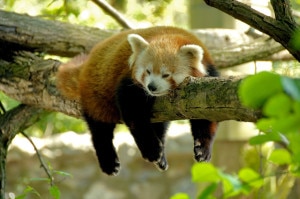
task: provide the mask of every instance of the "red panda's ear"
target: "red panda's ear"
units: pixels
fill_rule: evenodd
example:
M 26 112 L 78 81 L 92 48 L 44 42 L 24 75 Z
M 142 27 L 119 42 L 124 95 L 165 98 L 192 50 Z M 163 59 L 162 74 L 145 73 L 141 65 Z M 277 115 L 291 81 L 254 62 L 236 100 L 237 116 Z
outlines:
M 200 74 L 205 75 L 207 74 L 207 72 L 203 64 L 202 63 L 204 51 L 202 47 L 194 44 L 188 44 L 180 47 L 179 52 L 179 54 L 183 60 L 184 59 L 187 63 L 190 63 L 190 66 L 198 71 L 197 74 L 200 72 Z M 200 76 L 198 75 L 197 75 L 195 76 Z
M 133 52 L 134 53 L 138 53 L 145 49 L 149 44 L 144 38 L 137 34 L 129 34 L 127 38 Z
M 129 34 L 127 37 L 127 39 L 131 47 L 133 53 L 132 54 L 130 57 L 129 62 L 130 67 L 132 66 L 135 61 L 138 54 L 146 48 L 147 48 L 149 44 L 144 38 L 137 34 Z
M 181 55 L 186 56 L 188 58 L 192 58 L 192 59 L 194 58 L 200 60 L 198 61 L 202 61 L 203 57 L 203 55 L 204 51 L 203 51 L 202 47 L 199 46 L 194 44 L 186 44 L 188 45 L 183 45 L 180 49 L 179 51 Z

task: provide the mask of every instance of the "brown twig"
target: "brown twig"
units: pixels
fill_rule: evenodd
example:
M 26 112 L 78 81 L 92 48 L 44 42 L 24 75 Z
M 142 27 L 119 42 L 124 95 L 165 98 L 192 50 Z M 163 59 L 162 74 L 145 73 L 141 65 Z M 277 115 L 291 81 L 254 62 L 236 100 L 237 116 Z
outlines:
M 92 0 L 95 4 L 99 6 L 102 10 L 112 17 L 123 27 L 127 29 L 131 29 L 133 28 L 127 20 L 114 8 L 104 0 Z
M 22 130 L 21 134 L 30 142 L 34 149 L 39 160 L 41 164 L 41 166 L 44 170 L 48 177 L 50 181 L 50 186 L 53 186 L 54 184 L 54 180 L 52 174 L 51 176 L 51 171 L 49 170 L 42 157 L 42 156 L 36 146 L 32 139 L 24 132 Z

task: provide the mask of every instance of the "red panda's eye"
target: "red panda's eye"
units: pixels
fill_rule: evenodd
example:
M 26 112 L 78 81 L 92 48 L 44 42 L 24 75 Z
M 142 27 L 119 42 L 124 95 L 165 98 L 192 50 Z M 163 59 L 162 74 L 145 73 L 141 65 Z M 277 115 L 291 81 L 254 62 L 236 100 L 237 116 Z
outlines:
M 171 75 L 169 74 L 164 74 L 163 73 L 162 78 L 167 78 Z
M 150 70 L 147 69 L 146 71 L 149 76 L 151 74 Z

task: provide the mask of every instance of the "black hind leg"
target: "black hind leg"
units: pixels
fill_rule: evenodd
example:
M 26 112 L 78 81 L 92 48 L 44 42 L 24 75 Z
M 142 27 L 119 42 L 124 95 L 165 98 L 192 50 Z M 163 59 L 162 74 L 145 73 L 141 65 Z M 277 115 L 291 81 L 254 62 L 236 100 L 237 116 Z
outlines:
M 120 165 L 115 149 L 113 145 L 113 132 L 116 125 L 117 124 L 111 123 L 105 123 L 98 121 L 97 121 L 85 114 L 84 116 L 91 132 L 92 138 L 92 140 L 96 153 L 100 166 L 103 172 L 109 175 L 117 175 L 120 169 Z
M 217 127 L 217 123 L 206 120 L 198 120 L 192 119 L 194 120 L 190 120 L 191 127 L 193 138 L 194 136 L 194 156 L 195 160 L 199 162 L 202 161 L 209 161 L 211 158 L 211 150 L 215 133 Z

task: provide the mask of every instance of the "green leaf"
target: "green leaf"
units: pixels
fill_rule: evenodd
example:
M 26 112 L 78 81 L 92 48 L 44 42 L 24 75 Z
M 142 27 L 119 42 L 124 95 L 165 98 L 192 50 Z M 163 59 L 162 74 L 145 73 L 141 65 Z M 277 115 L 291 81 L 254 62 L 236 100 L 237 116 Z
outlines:
M 53 199 L 60 199 L 60 191 L 57 186 L 53 185 L 54 186 L 51 186 L 49 190 L 50 194 L 55 198 Z
M 190 199 L 189 195 L 185 193 L 177 193 L 170 198 L 171 199 Z
M 226 199 L 227 197 L 231 197 L 237 195 L 242 192 L 243 188 L 242 184 L 236 176 L 231 175 L 224 173 L 222 173 L 222 177 L 223 191 L 225 195 Z
M 23 199 L 28 195 L 26 194 L 23 194 L 16 196 L 15 199 Z
M 262 72 L 255 75 L 247 77 L 247 78 L 242 81 L 240 86 L 239 89 L 239 94 L 240 98 L 244 105 L 255 108 L 258 108 L 262 107 L 265 102 L 269 97 L 282 91 L 282 87 L 281 83 L 280 76 L 276 74 L 268 72 Z
M 262 177 L 255 171 L 250 168 L 244 168 L 239 171 L 238 175 L 241 181 L 242 180 L 247 185 L 251 187 L 258 188 L 262 187 L 264 183 L 264 181 Z
M 277 131 L 286 133 L 295 131 L 299 131 L 299 129 L 300 115 L 293 114 L 295 115 L 290 115 L 284 118 L 285 119 L 276 120 L 278 121 L 273 124 L 273 129 Z
M 291 162 L 291 154 L 285 149 L 277 149 L 273 151 L 272 152 L 269 158 L 268 159 L 274 163 L 281 165 L 288 164 L 292 163 Z
M 218 183 L 211 183 L 209 186 L 204 189 L 198 197 L 197 199 L 213 199 L 216 198 L 212 195 L 213 193 L 216 189 L 218 185 Z
M 202 162 L 204 163 L 198 163 L 194 164 L 191 170 L 192 174 L 192 181 L 195 182 L 219 182 L 221 179 L 220 174 L 217 168 L 215 167 L 210 163 L 206 163 Z
M 287 95 L 283 93 L 278 93 L 280 94 L 277 94 L 268 99 L 266 103 L 263 108 L 263 111 L 264 115 L 271 117 L 283 117 L 287 115 L 291 112 L 292 106 L 292 100 Z
M 287 138 L 281 134 L 277 132 L 272 132 L 268 133 L 255 136 L 251 138 L 250 137 L 249 143 L 252 145 L 258 145 L 263 144 L 267 142 L 273 141 L 274 142 L 282 142 L 286 143 L 287 142 Z
M 259 119 L 256 124 L 256 127 L 260 130 L 264 132 L 272 132 L 274 124 L 276 124 L 277 121 L 279 121 L 273 118 L 261 118 L 263 119 Z
M 282 85 L 285 91 L 292 97 L 293 97 L 293 99 L 300 101 L 300 79 L 293 78 L 287 77 L 281 77 L 281 79 Z
M 27 186 L 25 190 L 24 189 L 23 194 L 20 195 L 15 198 L 16 199 L 23 199 L 27 197 L 29 193 L 30 194 L 34 194 L 40 198 L 41 197 L 39 193 L 32 187 L 31 186 Z
M 54 170 L 53 173 L 59 174 L 59 175 L 67 177 L 73 177 L 71 174 L 63 171 Z
M 294 113 L 298 115 L 300 115 L 300 102 L 298 101 L 294 101 L 293 108 Z

